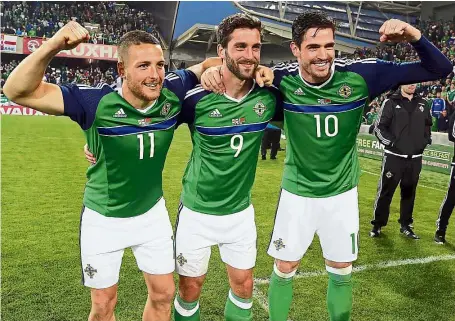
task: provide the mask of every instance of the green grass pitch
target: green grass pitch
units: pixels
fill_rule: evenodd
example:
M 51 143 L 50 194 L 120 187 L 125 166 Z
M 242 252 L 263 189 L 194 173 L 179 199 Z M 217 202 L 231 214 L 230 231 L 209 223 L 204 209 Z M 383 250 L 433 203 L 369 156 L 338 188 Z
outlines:
M 87 164 L 83 156 L 84 137 L 76 124 L 65 118 L 1 116 L 1 176 L 2 180 L 1 253 L 1 321 L 67 321 L 86 320 L 90 306 L 89 290 L 80 284 L 79 250 L 78 245 L 80 212 Z M 361 269 L 354 274 L 354 294 L 353 321 L 455 321 L 455 249 L 453 245 L 439 246 L 432 241 L 436 217 L 448 183 L 448 175 L 422 171 L 415 209 L 415 231 L 423 239 L 416 241 L 403 238 L 398 231 L 399 200 L 395 197 L 390 221 L 381 239 L 369 239 L 368 234 L 380 168 L 380 161 L 361 159 L 362 173 L 359 189 L 360 211 L 360 256 L 355 265 Z M 262 280 L 270 275 L 273 261 L 266 253 L 278 197 L 284 154 L 280 151 L 278 161 L 259 161 L 253 195 L 258 233 L 258 256 L 255 277 Z M 290 318 L 294 321 L 315 321 L 328 320 L 325 304 L 327 276 L 323 273 L 324 265 L 318 240 L 316 236 L 314 242 L 302 262 L 300 269 L 301 276 L 294 281 L 294 298 Z M 117 319 L 121 321 L 140 321 L 146 295 L 146 288 L 131 251 L 126 251 L 120 277 Z M 183 172 L 191 150 L 191 143 L 187 127 L 177 130 L 164 170 L 164 190 L 171 221 L 175 222 Z M 216 249 L 212 254 L 207 281 L 201 299 L 202 321 L 221 321 L 228 289 L 225 268 Z M 256 299 L 254 303 L 254 320 L 267 321 L 267 314 L 263 307 L 268 285 L 265 280 L 256 286 Z M 454 226 L 450 226 L 447 237 L 450 243 L 455 241 Z

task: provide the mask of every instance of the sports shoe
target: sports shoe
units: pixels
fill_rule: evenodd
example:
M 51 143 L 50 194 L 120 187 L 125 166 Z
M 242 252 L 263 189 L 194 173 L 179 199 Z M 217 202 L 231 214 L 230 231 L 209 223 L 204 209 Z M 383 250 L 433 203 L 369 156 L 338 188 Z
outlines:
M 379 236 L 381 233 L 381 228 L 376 226 L 374 226 L 370 232 L 369 235 L 371 237 L 379 237 Z
M 264 155 L 262 155 L 262 160 L 266 160 L 266 156 Z
M 400 230 L 400 234 L 401 233 L 409 238 L 414 239 L 420 239 L 420 237 L 416 235 L 413 231 L 410 226 L 401 226 Z
M 274 160 L 278 159 L 277 158 L 276 156 L 273 156 L 269 159 Z
M 438 244 L 445 244 L 446 242 L 445 236 L 445 232 L 438 230 L 436 230 L 434 238 L 434 241 Z

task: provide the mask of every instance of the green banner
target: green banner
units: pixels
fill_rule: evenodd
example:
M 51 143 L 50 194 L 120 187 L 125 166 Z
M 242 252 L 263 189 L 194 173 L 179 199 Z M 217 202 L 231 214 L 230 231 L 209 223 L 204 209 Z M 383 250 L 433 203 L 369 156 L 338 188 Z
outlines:
M 450 174 L 451 162 L 453 155 L 453 147 L 442 145 L 430 145 L 425 149 L 423 157 L 423 168 L 428 170 Z M 362 134 L 360 133 L 357 138 L 357 149 L 359 156 L 381 160 L 383 156 L 384 145 L 380 143 L 374 135 Z

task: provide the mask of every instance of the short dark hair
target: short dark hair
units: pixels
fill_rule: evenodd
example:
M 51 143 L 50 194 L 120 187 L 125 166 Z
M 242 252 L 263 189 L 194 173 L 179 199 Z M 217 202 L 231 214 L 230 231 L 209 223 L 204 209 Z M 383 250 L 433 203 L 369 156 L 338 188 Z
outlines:
M 148 44 L 160 45 L 159 40 L 153 35 L 147 32 L 138 30 L 134 30 L 126 33 L 121 37 L 117 45 L 118 49 L 118 57 L 121 62 L 127 54 L 129 47 L 133 45 Z
M 310 28 L 325 29 L 329 28 L 335 33 L 336 28 L 336 24 L 334 20 L 326 14 L 322 12 L 315 12 L 309 11 L 299 15 L 294 21 L 292 25 L 292 41 L 296 43 L 299 48 L 301 44 L 306 33 Z
M 217 36 L 217 42 L 225 49 L 230 40 L 230 36 L 234 31 L 235 29 L 242 28 L 257 29 L 262 36 L 262 25 L 261 21 L 257 18 L 253 16 L 243 13 L 237 13 L 224 18 L 218 26 L 216 34 Z

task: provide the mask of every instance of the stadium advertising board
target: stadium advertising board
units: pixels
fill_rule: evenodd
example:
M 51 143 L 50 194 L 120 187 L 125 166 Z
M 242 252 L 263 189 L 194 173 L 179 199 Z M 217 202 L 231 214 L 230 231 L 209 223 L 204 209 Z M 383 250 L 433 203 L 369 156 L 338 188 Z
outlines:
M 17 36 L 7 35 L 1 34 L 0 43 L 0 48 L 1 52 L 11 52 L 15 53 L 17 48 L 17 41 L 18 37 Z
M 27 107 L 19 106 L 3 106 L 3 104 L 0 108 L 0 114 L 3 115 L 8 115 L 29 116 L 47 116 L 49 115 L 32 109 Z
M 426 169 L 443 173 L 448 173 L 450 172 L 453 149 L 452 147 L 441 145 L 431 145 L 425 149 L 423 157 L 423 167 Z M 384 147 L 373 135 L 363 134 L 359 134 L 357 138 L 357 149 L 359 156 L 361 156 L 376 159 L 382 159 Z
M 82 58 L 98 60 L 107 60 L 116 61 L 118 57 L 117 54 L 117 46 L 98 44 L 82 43 L 75 48 L 71 50 L 64 50 L 59 52 L 56 56 L 59 57 L 78 58 Z M 31 38 L 25 37 L 23 45 L 23 54 L 30 54 L 39 48 L 43 44 L 43 39 L 39 38 Z
M 46 116 L 49 115 L 32 109 L 27 107 L 25 107 L 18 105 L 11 101 L 5 96 L 4 95 L 0 95 L 1 102 L 0 111 L 0 115 L 8 115 L 29 116 Z

